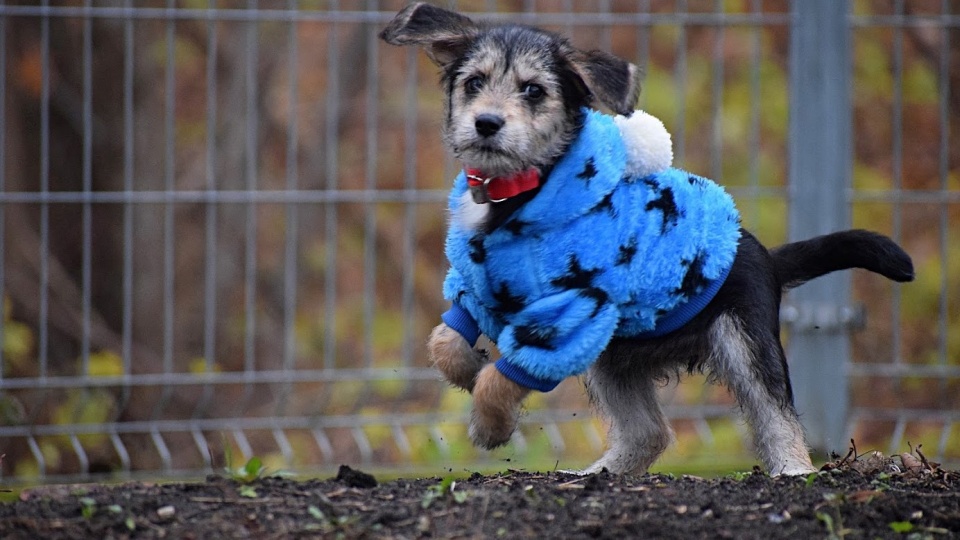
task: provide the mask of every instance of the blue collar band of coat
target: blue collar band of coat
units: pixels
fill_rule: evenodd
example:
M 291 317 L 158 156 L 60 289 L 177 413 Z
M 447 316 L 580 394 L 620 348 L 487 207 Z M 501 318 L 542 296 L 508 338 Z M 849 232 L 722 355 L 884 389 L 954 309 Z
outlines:
M 740 237 L 739 215 L 730 196 L 719 185 L 707 179 L 670 167 L 642 176 L 630 174 L 633 169 L 619 127 L 612 117 L 587 110 L 585 125 L 535 197 L 518 209 L 502 226 L 487 234 L 452 218 L 446 241 L 446 253 L 451 265 L 444 283 L 444 295 L 454 306 L 441 318 L 473 345 L 481 332 L 497 344 L 502 356 L 496 364 L 501 373 L 522 386 L 548 392 L 566 377 L 583 373 L 593 364 L 614 337 L 651 338 L 675 331 L 695 317 L 714 297 L 731 269 Z M 462 213 L 461 205 L 474 204 L 467 193 L 466 177 L 462 172 L 455 180 L 448 204 L 452 217 Z

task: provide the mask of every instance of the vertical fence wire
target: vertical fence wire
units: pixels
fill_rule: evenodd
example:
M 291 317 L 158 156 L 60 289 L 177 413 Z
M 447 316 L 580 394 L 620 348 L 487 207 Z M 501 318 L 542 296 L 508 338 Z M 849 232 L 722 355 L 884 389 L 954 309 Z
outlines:
M 0 17 L 0 75 L 0 98 L 0 193 L 5 193 L 7 189 L 6 152 L 7 135 L 6 100 L 7 48 L 7 21 L 5 17 Z M 0 384 L 4 379 L 7 360 L 4 349 L 5 337 L 7 332 L 6 319 L 7 300 L 5 293 L 0 296 Z M 5 237 L 6 233 L 6 207 L 0 203 L 0 288 L 6 281 L 6 259 L 5 255 L 6 247 Z M 3 472 L 0 468 L 0 479 L 3 479 Z
M 750 29 L 750 74 L 749 87 L 750 111 L 748 136 L 749 144 L 747 195 L 744 202 L 747 227 L 754 230 L 759 226 L 760 158 L 761 151 L 760 130 L 760 114 L 762 43 L 762 27 L 755 26 Z M 750 5 L 751 13 L 755 15 L 761 13 L 762 4 L 761 0 L 752 0 Z
M 714 36 L 711 66 L 712 88 L 712 110 L 710 156 L 710 177 L 718 182 L 723 182 L 722 159 L 724 145 L 723 140 L 723 99 L 724 77 L 724 27 L 721 23 L 713 28 Z M 724 4 L 723 0 L 714 0 L 714 11 L 719 17 L 723 16 Z
M 122 121 L 123 127 L 123 157 L 122 188 L 124 193 L 131 197 L 134 187 L 134 73 L 135 66 L 134 21 L 132 17 L 125 17 L 123 21 L 123 40 L 124 46 L 122 91 L 123 97 Z M 132 202 L 123 203 L 122 224 L 122 247 L 123 245 L 121 316 L 121 352 L 122 372 L 126 377 L 132 373 L 133 363 L 133 320 L 134 308 L 133 301 L 134 287 L 133 264 L 134 230 L 133 212 L 134 207 Z M 131 386 L 123 383 L 116 414 L 118 417 L 126 408 L 131 398 Z M 122 440 L 116 435 L 113 442 L 122 444 Z M 133 0 L 126 0 L 125 7 L 130 8 Z M 127 452 L 118 450 L 122 457 Z M 129 459 L 122 463 L 127 467 Z
M 337 21 L 329 22 L 327 45 L 327 55 L 325 115 L 325 190 L 334 191 L 338 188 L 338 171 L 340 96 L 339 79 L 338 74 L 340 69 L 339 28 Z M 337 270 L 337 224 L 338 214 L 336 204 L 330 202 L 325 207 L 325 268 L 324 350 L 324 368 L 331 369 L 335 367 L 336 341 L 336 306 L 337 292 L 336 288 Z M 333 10 L 339 9 L 339 0 L 331 0 L 329 8 Z
M 404 157 L 403 184 L 405 189 L 412 190 L 417 188 L 417 155 L 418 81 L 417 56 L 419 51 L 410 47 L 405 58 L 407 68 L 404 86 L 404 140 L 403 153 Z M 402 285 L 401 312 L 410 315 L 414 314 L 414 284 L 415 270 L 417 205 L 406 202 L 404 219 L 405 233 L 403 237 L 402 266 Z M 401 363 L 402 367 L 409 367 L 413 364 L 414 344 L 414 316 L 403 317 L 403 337 Z
M 942 194 L 949 190 L 950 143 L 950 124 L 949 120 L 950 104 L 950 62 L 951 58 L 950 37 L 950 27 L 945 21 L 951 12 L 951 1 L 942 0 L 941 12 L 945 22 L 940 31 L 941 37 L 940 62 L 938 68 L 940 145 L 939 150 L 939 187 Z M 948 207 L 946 201 L 942 200 L 939 207 L 940 273 L 940 292 L 938 317 L 939 335 L 938 339 L 939 351 L 938 363 L 942 366 L 946 366 L 948 362 L 948 343 L 949 273 L 949 224 Z M 941 379 L 938 384 L 942 402 L 946 399 L 948 392 L 946 381 Z
M 674 71 L 674 80 L 676 92 L 677 110 L 672 137 L 674 149 L 674 163 L 683 164 L 685 159 L 686 111 L 687 85 L 687 53 L 688 45 L 686 25 L 681 22 L 677 27 L 676 60 Z M 687 10 L 687 0 L 677 0 L 675 9 L 678 16 L 682 16 Z
M 203 354 L 204 372 L 209 373 L 215 370 L 217 330 L 218 279 L 218 224 L 219 208 L 217 204 L 210 203 L 205 205 L 204 239 L 205 237 L 203 301 Z M 205 189 L 214 194 L 217 189 L 217 180 L 218 86 L 217 78 L 219 37 L 218 23 L 211 15 L 206 22 L 207 40 L 205 80 L 206 84 L 205 106 Z M 213 397 L 213 387 L 205 386 L 193 414 L 193 418 L 200 418 L 205 414 Z M 217 0 L 209 0 L 208 6 L 211 10 L 217 7 Z
M 240 410 L 247 411 L 255 387 L 250 383 L 255 377 L 257 361 L 256 349 L 257 325 L 257 276 L 258 226 L 257 205 L 251 202 L 246 205 L 245 228 L 244 285 L 244 361 L 243 366 L 245 381 Z M 254 20 L 245 23 L 245 49 L 246 53 L 244 78 L 245 96 L 245 190 L 254 191 L 258 188 L 259 165 L 258 154 L 259 127 L 257 70 L 259 62 L 259 23 Z M 247 0 L 247 10 L 257 10 L 257 0 Z M 253 454 L 246 450 L 243 455 L 250 458 Z
M 902 140 L 903 118 L 903 28 L 898 26 L 893 29 L 893 75 L 894 79 L 891 116 L 892 126 L 891 170 L 892 191 L 899 196 L 903 189 L 903 144 Z M 901 322 L 900 318 L 902 289 L 894 285 L 891 299 L 892 361 L 895 365 L 902 365 L 901 332 Z M 892 238 L 899 243 L 902 239 L 902 219 L 903 207 L 897 197 L 892 204 Z M 898 17 L 903 17 L 905 0 L 896 0 L 893 13 Z M 894 390 L 898 391 L 902 381 L 898 377 L 894 382 Z
M 285 207 L 285 244 L 284 255 L 283 302 L 284 307 L 283 320 L 284 343 L 283 348 L 283 370 L 290 373 L 295 367 L 297 351 L 296 344 L 296 317 L 297 297 L 299 221 L 298 206 L 289 202 Z M 299 106 L 300 95 L 299 88 L 299 63 L 298 22 L 290 21 L 288 27 L 288 89 L 289 111 L 287 135 L 285 188 L 290 191 L 297 191 L 299 182 L 298 152 Z M 286 383 L 281 389 L 275 414 L 280 415 L 285 413 L 292 389 L 290 383 Z M 287 9 L 294 11 L 299 10 L 299 0 L 288 0 Z
M 39 249 L 40 267 L 39 286 L 38 349 L 39 375 L 41 379 L 48 376 L 49 349 L 49 261 L 47 256 L 50 245 L 50 204 L 43 201 L 40 205 L 40 242 Z M 50 17 L 42 16 L 40 20 L 40 39 L 41 85 L 40 108 L 40 175 L 39 188 L 42 195 L 50 191 L 50 85 Z M 39 394 L 41 401 L 45 399 L 47 393 L 43 391 Z M 48 7 L 50 0 L 43 0 L 42 7 Z
M 93 68 L 93 32 L 92 19 L 88 16 L 83 19 L 82 70 L 82 188 L 83 192 L 93 192 L 92 174 L 93 100 L 92 72 Z M 90 202 L 84 202 L 82 206 L 81 242 L 82 246 L 81 279 L 81 374 L 90 374 L 91 285 L 92 261 L 92 206 Z M 88 7 L 92 6 L 91 0 L 87 0 L 85 4 Z
M 378 30 L 374 24 L 366 24 L 363 29 L 366 49 L 365 68 L 365 88 L 364 121 L 365 143 L 364 187 L 369 190 L 375 190 L 377 186 L 378 162 L 379 72 L 379 47 Z M 367 368 L 373 367 L 375 299 L 377 290 L 377 256 L 376 247 L 377 217 L 378 205 L 372 204 L 366 206 L 364 214 L 364 266 L 363 299 L 362 306 L 364 349 L 363 366 Z M 367 0 L 367 9 L 372 10 L 376 8 L 377 0 Z M 364 391 L 364 397 L 369 391 L 369 384 Z
M 650 40 L 651 28 L 649 24 L 642 23 L 638 25 L 637 32 L 636 48 L 637 54 L 637 65 L 639 70 L 646 76 L 649 70 L 650 54 Z M 649 13 L 650 9 L 650 0 L 640 0 L 638 6 L 640 13 Z M 645 109 L 646 101 L 646 92 L 641 91 L 638 103 L 639 109 Z
M 82 24 L 82 57 L 81 61 L 82 79 L 82 110 L 81 159 L 82 191 L 93 192 L 92 174 L 93 122 L 93 86 L 92 82 L 93 60 L 93 20 L 89 17 L 84 17 Z M 91 346 L 90 338 L 92 303 L 91 293 L 92 279 L 92 205 L 88 202 L 84 202 L 81 209 L 81 275 L 80 279 L 81 313 L 80 365 L 79 372 L 83 375 L 90 375 L 90 350 Z M 89 460 L 80 441 L 75 435 L 71 435 L 70 442 L 78 461 L 82 480 L 89 477 Z M 78 394 L 80 403 L 86 403 L 90 398 L 91 392 L 90 388 L 80 388 Z M 82 422 L 81 407 L 72 410 L 72 423 Z M 86 0 L 86 7 L 92 6 L 91 0 Z
M 162 369 L 164 374 L 172 374 L 174 369 L 175 271 L 175 207 L 172 200 L 163 204 L 163 326 L 163 352 Z M 170 17 L 165 24 L 164 92 L 164 132 L 163 191 L 171 196 L 175 189 L 176 166 L 175 149 L 176 76 L 175 63 L 175 42 L 176 22 Z M 162 415 L 170 397 L 171 389 L 165 386 L 161 390 L 160 396 L 154 408 L 153 418 L 157 419 Z M 165 456 L 164 463 L 165 471 L 172 468 L 168 452 L 159 452 Z M 168 0 L 167 9 L 175 8 L 174 0 Z M 156 431 L 154 439 L 162 441 L 162 434 Z
M 600 48 L 605 51 L 609 51 L 613 48 L 612 41 L 612 27 L 609 25 L 603 25 L 600 29 Z M 610 0 L 598 0 L 597 11 L 602 15 L 609 15 L 611 11 L 611 4 Z

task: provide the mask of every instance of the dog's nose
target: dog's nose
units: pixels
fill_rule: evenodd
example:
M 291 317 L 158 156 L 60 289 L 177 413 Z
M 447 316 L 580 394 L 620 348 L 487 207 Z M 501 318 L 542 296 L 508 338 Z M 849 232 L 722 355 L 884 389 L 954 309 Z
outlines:
M 477 116 L 475 120 L 475 128 L 478 134 L 484 137 L 489 137 L 495 135 L 505 123 L 504 119 L 498 115 L 485 113 Z

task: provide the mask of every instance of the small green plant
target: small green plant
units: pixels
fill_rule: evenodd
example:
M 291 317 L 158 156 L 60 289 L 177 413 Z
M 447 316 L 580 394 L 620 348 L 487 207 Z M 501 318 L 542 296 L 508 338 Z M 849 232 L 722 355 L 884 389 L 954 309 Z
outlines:
M 233 459 L 231 447 L 225 444 L 225 465 L 224 469 L 227 475 L 232 479 L 238 482 L 245 483 L 250 483 L 262 477 L 266 468 L 262 465 L 262 460 L 255 456 L 251 457 L 243 466 L 233 467 Z
M 752 472 L 742 471 L 733 471 L 728 477 L 732 479 L 737 482 L 741 482 L 750 476 Z
M 839 506 L 845 499 L 842 494 L 837 494 L 830 493 L 823 495 L 829 505 L 836 512 L 836 520 L 830 513 L 823 511 L 817 511 L 816 516 L 827 528 L 829 540 L 839 540 L 843 538 L 852 531 L 843 527 L 842 518 Z
M 421 502 L 421 507 L 425 509 L 431 505 L 437 500 L 448 496 L 452 498 L 456 503 L 461 504 L 468 498 L 468 493 L 464 491 L 456 491 L 456 481 L 451 477 L 446 477 L 438 484 L 428 488 Z
M 944 535 L 948 534 L 952 531 L 943 528 L 935 527 L 925 527 L 916 525 L 909 521 L 896 521 L 888 524 L 891 530 L 900 534 L 909 534 L 908 538 L 932 538 L 933 534 Z
M 337 529 L 341 529 L 348 528 L 359 519 L 357 516 L 329 516 L 318 507 L 314 505 L 309 505 L 307 511 L 318 523 L 311 523 L 306 526 L 306 530 L 313 531 L 319 531 L 326 534 L 330 533 Z
M 315 519 L 319 521 L 327 521 L 327 517 L 324 512 L 314 505 L 310 505 L 308 508 L 308 513 Z
M 833 539 L 839 538 L 835 531 L 835 527 L 833 518 L 829 513 L 817 511 L 816 516 L 819 521 L 823 522 L 826 527 L 828 531 L 828 538 Z
M 248 485 L 243 485 L 239 488 L 238 492 L 241 497 L 250 498 L 258 498 L 259 496 L 258 492 L 252 486 Z
M 879 491 L 885 491 L 890 489 L 890 484 L 886 481 L 890 479 L 890 475 L 885 472 L 881 472 L 869 483 Z
M 808 474 L 805 478 L 805 487 L 809 488 L 813 486 L 815 482 L 818 478 L 827 477 L 830 473 L 827 471 L 818 471 Z
M 136 529 L 136 525 L 134 517 L 127 515 L 124 520 L 124 524 L 128 530 L 132 532 Z M 115 514 L 123 514 L 124 512 L 123 508 L 120 505 L 114 504 L 111 505 L 106 508 L 110 513 Z
M 907 521 L 898 521 L 889 523 L 889 527 L 895 532 L 900 533 L 908 533 L 914 531 L 914 526 L 911 522 Z
M 81 514 L 85 519 L 89 520 L 96 514 L 97 510 L 97 505 L 96 501 L 92 498 L 88 497 L 80 497 L 79 501 L 81 505 Z

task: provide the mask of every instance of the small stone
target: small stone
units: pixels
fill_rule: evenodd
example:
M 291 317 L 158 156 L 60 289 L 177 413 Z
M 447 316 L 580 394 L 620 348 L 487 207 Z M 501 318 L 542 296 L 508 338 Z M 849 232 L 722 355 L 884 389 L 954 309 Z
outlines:
M 791 519 L 791 515 L 788 511 L 784 510 L 783 512 L 777 513 L 772 513 L 767 516 L 768 521 L 774 524 L 781 524 Z
M 176 511 L 174 507 L 169 505 L 158 508 L 156 512 L 159 518 L 163 519 L 167 519 L 171 518 L 175 515 Z

